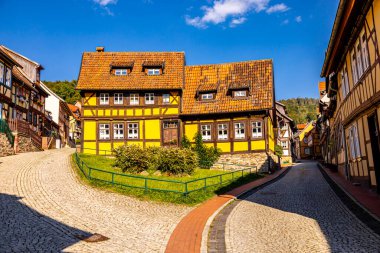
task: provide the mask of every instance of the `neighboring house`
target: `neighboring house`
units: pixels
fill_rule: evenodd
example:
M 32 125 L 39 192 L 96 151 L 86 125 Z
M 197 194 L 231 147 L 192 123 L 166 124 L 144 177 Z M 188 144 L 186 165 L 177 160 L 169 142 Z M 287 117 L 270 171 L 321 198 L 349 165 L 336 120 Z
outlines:
M 353 0 L 349 1 L 341 0 L 339 4 L 333 29 L 322 69 L 321 76 L 326 78 L 326 89 L 329 102 L 323 104 L 321 113 L 322 117 L 320 124 L 323 128 L 322 143 L 325 162 L 332 167 L 336 167 L 340 174 L 353 182 L 369 188 L 376 189 L 380 194 L 380 142 L 379 138 L 380 110 L 380 51 L 379 47 L 380 31 L 380 0 Z
M 277 135 L 277 145 L 281 146 L 283 150 L 283 155 L 281 159 L 282 164 L 292 164 L 292 158 L 296 156 L 295 151 L 295 147 L 293 137 L 293 133 L 295 129 L 295 125 L 293 120 L 287 115 L 286 106 L 276 101 L 276 111 L 278 132 Z
M 77 88 L 81 90 L 82 102 L 82 150 L 87 153 L 101 153 L 124 144 L 136 144 L 144 147 L 155 146 L 178 146 L 183 136 L 187 136 L 191 141 L 197 132 L 200 132 L 206 145 L 220 148 L 224 154 L 240 154 L 249 158 L 250 154 L 255 153 L 255 157 L 260 156 L 265 164 L 273 160 L 275 140 L 274 134 L 275 120 L 273 69 L 272 61 L 268 60 L 198 66 L 185 66 L 185 54 L 181 52 L 164 52 L 160 53 L 140 52 L 120 52 L 106 53 L 103 48 L 97 48 L 97 52 L 84 53 Z
M 52 135 L 56 138 L 56 143 L 55 148 L 61 148 L 66 146 L 71 145 L 69 137 L 69 123 L 71 112 L 66 102 L 56 94 L 42 82 L 40 82 L 41 86 L 50 96 L 46 99 L 46 108 L 50 113 L 52 128 Z
M 80 108 L 74 105 L 70 104 L 68 104 L 69 110 L 70 108 L 71 113 L 69 121 L 69 135 L 71 139 L 71 140 L 75 141 L 76 140 L 80 140 L 81 138 L 81 119 Z
M 296 155 L 297 159 L 309 159 L 313 158 L 313 148 L 308 146 L 310 145 L 309 144 L 308 133 L 311 132 L 314 128 L 315 123 L 316 122 L 312 121 L 306 124 L 298 124 L 297 127 L 298 131 L 297 132 L 294 136 Z
M 35 150 L 32 146 L 38 149 L 42 149 L 42 138 L 46 133 L 45 125 L 46 121 L 45 116 L 45 101 L 48 95 L 41 87 L 40 82 L 40 73 L 43 68 L 40 64 L 31 60 L 20 54 L 9 49 L 4 46 L 0 46 L 0 52 L 5 55 L 17 64 L 12 67 L 12 71 L 8 73 L 9 65 L 6 69 L 3 92 L 8 98 L 2 100 L 0 107 L 1 117 L 7 121 L 14 134 L 17 134 L 16 143 L 16 151 L 30 151 Z M 0 76 L 4 72 L 0 62 Z

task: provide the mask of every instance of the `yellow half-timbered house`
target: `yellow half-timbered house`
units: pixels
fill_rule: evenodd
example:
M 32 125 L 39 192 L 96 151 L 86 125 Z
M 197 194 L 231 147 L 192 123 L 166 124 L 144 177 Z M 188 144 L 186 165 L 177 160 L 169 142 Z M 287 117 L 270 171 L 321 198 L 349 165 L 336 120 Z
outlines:
M 274 153 L 275 139 L 275 119 L 273 69 L 272 60 L 251 61 L 235 63 L 194 66 L 186 66 L 185 53 L 179 52 L 104 52 L 104 48 L 97 48 L 97 51 L 83 54 L 77 89 L 81 90 L 82 100 L 82 147 L 84 153 L 103 154 L 121 145 L 128 144 L 136 144 L 145 147 L 179 145 L 182 137 L 187 136 L 191 141 L 197 132 L 201 133 L 205 144 L 219 148 L 226 154 L 242 154 L 263 153 L 266 161 Z
M 328 99 L 321 100 L 321 117 L 319 121 L 321 132 L 321 143 L 323 156 L 327 164 L 336 169 L 349 180 L 362 186 L 376 189 L 380 194 L 380 134 L 379 130 L 380 120 L 380 52 L 379 48 L 380 30 L 380 0 L 340 0 L 335 21 L 321 75 L 326 78 L 326 90 Z

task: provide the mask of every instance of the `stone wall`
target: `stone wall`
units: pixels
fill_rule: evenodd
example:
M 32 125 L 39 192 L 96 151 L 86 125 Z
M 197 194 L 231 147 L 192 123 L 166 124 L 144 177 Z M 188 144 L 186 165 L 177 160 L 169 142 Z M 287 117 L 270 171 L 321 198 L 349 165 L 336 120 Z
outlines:
M 36 147 L 35 147 L 30 138 L 22 136 L 19 135 L 18 138 L 17 151 L 18 153 L 35 152 L 39 151 L 41 150 Z
M 0 134 L 0 157 L 5 156 L 13 155 L 14 154 L 14 150 L 12 146 L 10 144 L 8 140 L 8 139 L 5 134 L 1 133 Z
M 275 168 L 277 163 L 277 158 L 278 157 L 273 154 L 268 154 L 265 152 L 261 152 L 259 153 L 255 153 L 233 154 L 224 154 L 220 157 L 218 161 L 213 167 L 215 169 L 222 169 L 220 168 L 224 167 L 219 164 L 226 163 L 230 163 L 244 165 L 253 166 L 257 166 L 259 172 L 263 172 L 266 173 Z M 225 166 L 227 169 L 242 169 L 243 167 L 241 168 L 237 167 L 231 168 L 233 167 L 229 168 L 229 166 Z

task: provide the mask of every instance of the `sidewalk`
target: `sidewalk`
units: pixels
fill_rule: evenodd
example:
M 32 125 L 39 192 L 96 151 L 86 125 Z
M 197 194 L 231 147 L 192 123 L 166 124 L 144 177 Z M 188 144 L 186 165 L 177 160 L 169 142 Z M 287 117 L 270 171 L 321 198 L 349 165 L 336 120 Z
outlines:
M 340 174 L 332 172 L 328 169 L 322 166 L 323 169 L 330 178 L 331 179 L 356 202 L 362 206 L 366 211 L 379 220 L 380 220 L 380 196 L 375 193 L 364 188 L 363 187 L 355 186 L 349 181 L 342 177 Z
M 273 174 L 236 188 L 223 195 L 216 196 L 196 208 L 182 219 L 173 232 L 166 247 L 166 253 L 198 253 L 201 249 L 203 231 L 208 220 L 215 212 L 230 201 L 250 190 L 261 186 L 277 178 L 291 168 L 285 168 Z

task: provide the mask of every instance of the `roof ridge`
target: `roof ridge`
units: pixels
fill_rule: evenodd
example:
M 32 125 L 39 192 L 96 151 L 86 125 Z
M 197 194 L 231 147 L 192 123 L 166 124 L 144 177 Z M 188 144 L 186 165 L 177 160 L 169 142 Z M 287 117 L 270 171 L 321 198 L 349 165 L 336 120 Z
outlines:
M 273 59 L 268 58 L 268 59 L 251 60 L 239 61 L 227 62 L 221 63 L 207 64 L 189 65 L 185 65 L 186 68 L 195 67 L 212 66 L 230 65 L 235 64 L 247 63 L 260 62 L 267 62 L 269 61 L 273 63 Z

